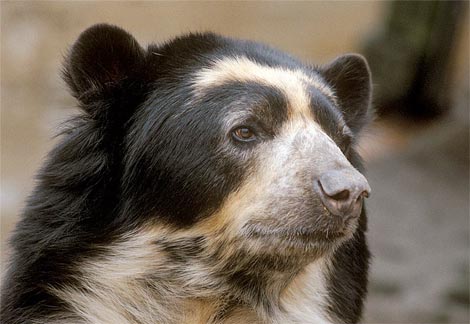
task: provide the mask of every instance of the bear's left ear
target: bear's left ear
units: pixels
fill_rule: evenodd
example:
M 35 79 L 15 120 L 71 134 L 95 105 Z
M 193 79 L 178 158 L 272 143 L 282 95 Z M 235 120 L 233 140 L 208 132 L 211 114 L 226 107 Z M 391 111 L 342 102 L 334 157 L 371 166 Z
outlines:
M 145 59 L 145 51 L 137 42 L 134 37 L 119 27 L 106 24 L 97 24 L 84 31 L 72 47 L 64 65 L 64 78 L 73 94 L 82 104 L 83 110 L 92 109 L 94 101 L 103 101 L 112 100 L 116 94 L 116 91 L 138 75 L 142 70 L 143 63 Z M 86 111 L 94 116 L 96 111 Z
M 332 87 L 337 97 L 339 106 L 343 113 L 346 123 L 353 132 L 357 133 L 368 121 L 370 117 L 370 107 L 372 87 L 371 82 L 371 74 L 367 62 L 363 56 L 355 54 L 347 54 L 337 58 L 325 66 L 320 68 L 320 72 L 329 85 Z

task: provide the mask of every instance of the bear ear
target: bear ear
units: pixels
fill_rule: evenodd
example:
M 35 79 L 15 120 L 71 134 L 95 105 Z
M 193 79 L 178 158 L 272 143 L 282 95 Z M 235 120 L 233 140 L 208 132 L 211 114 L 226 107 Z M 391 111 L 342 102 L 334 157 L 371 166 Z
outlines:
M 332 86 L 338 100 L 338 103 L 343 113 L 346 123 L 352 131 L 356 133 L 369 121 L 370 115 L 370 106 L 372 90 L 370 70 L 364 57 L 357 54 L 347 54 L 337 58 L 330 63 L 320 69 L 320 72 L 329 85 Z
M 96 101 L 103 101 L 111 100 L 118 90 L 129 80 L 136 77 L 141 70 L 145 56 L 145 52 L 136 41 L 134 37 L 119 27 L 105 24 L 99 24 L 91 27 L 83 32 L 72 47 L 64 64 L 64 79 L 71 90 L 73 95 L 82 103 L 86 105 L 91 104 Z

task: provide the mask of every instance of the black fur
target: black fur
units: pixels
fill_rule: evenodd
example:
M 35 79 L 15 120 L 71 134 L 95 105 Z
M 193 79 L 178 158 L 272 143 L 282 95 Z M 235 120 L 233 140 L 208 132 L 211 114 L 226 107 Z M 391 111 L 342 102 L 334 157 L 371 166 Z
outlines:
M 255 106 L 257 115 L 263 115 L 267 122 L 265 125 L 255 124 L 255 118 L 249 118 L 251 111 L 246 111 L 247 118 L 240 122 L 258 129 L 260 134 L 266 138 L 272 137 L 276 127 L 284 119 L 286 106 L 283 96 L 274 89 L 261 85 L 232 83 L 212 89 L 197 101 L 197 112 L 193 107 L 183 108 L 185 102 L 190 100 L 189 94 L 175 96 L 173 93 L 159 92 L 147 102 L 147 106 L 136 114 L 134 127 L 129 136 L 129 158 L 125 178 L 127 191 L 125 195 L 128 205 L 139 209 L 129 213 L 140 217 L 148 211 L 154 209 L 155 213 L 168 220 L 186 226 L 191 225 L 194 221 L 210 214 L 216 210 L 221 202 L 242 180 L 248 161 L 241 159 L 230 150 L 224 150 L 229 146 L 222 125 L 222 118 L 231 110 L 240 110 Z M 154 143 L 141 144 L 149 138 L 159 139 L 160 134 L 166 134 L 165 138 L 161 138 Z M 178 109 L 182 110 L 178 115 L 178 120 L 172 117 Z M 149 131 L 142 135 L 142 129 Z M 147 206 L 150 201 L 153 206 Z M 235 101 L 234 98 L 242 98 Z
M 358 55 L 351 54 L 342 56 L 338 58 L 325 67 L 321 68 L 321 72 L 325 79 L 334 89 L 336 94 L 345 120 L 349 127 L 357 134 L 371 117 L 370 103 L 371 99 L 371 88 L 372 88 L 369 68 L 364 58 Z
M 290 56 L 260 44 L 226 38 L 211 33 L 186 35 L 161 45 L 151 45 L 145 50 L 125 31 L 109 25 L 97 25 L 84 32 L 72 48 L 64 66 L 64 78 L 83 111 L 63 134 L 62 142 L 51 151 L 45 164 L 37 175 L 37 186 L 31 195 L 12 239 L 12 260 L 2 288 L 1 310 L 3 323 L 31 323 L 64 310 L 64 303 L 46 291 L 49 286 L 79 285 L 71 262 L 83 256 L 92 257 L 102 252 L 96 246 L 106 246 L 122 234 L 151 220 L 186 228 L 218 209 L 224 198 L 241 184 L 250 159 L 244 160 L 227 148 L 230 140 L 222 126 L 222 120 L 230 109 L 243 109 L 234 107 L 233 102 L 250 102 L 246 106 L 255 107 L 257 116 L 264 114 L 265 125 L 256 125 L 267 141 L 276 135 L 276 126 L 286 118 L 286 99 L 276 89 L 254 84 L 232 83 L 212 89 L 190 106 L 192 95 L 188 90 L 190 73 L 208 66 L 217 58 L 229 56 L 244 56 L 263 65 L 301 69 L 307 74 L 319 72 L 338 94 L 339 106 L 320 94 L 314 94 L 312 104 L 326 132 L 341 146 L 357 133 L 366 122 L 370 97 L 370 84 L 367 64 L 357 56 L 342 57 L 325 68 L 308 67 Z M 361 226 L 353 239 L 339 249 L 334 258 L 334 271 L 329 281 L 331 312 L 346 322 L 356 322 L 360 316 L 366 289 L 367 264 L 369 256 L 364 235 L 366 218 L 363 214 Z M 182 247 L 171 242 L 158 242 L 176 262 L 201 254 L 201 237 Z M 238 271 L 230 277 L 240 290 L 254 286 L 254 277 Z M 262 286 L 252 297 L 263 303 Z M 357 165 L 353 151 L 351 159 Z

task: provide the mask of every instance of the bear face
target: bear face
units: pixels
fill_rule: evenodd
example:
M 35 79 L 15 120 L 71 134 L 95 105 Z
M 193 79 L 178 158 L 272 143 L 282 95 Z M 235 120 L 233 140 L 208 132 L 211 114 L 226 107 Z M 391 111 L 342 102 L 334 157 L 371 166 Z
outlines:
M 155 318 L 178 323 L 178 304 L 183 298 L 224 300 L 211 305 L 211 318 L 217 322 L 241 306 L 254 311 L 261 322 L 324 322 L 333 321 L 356 322 L 360 316 L 365 290 L 368 254 L 364 234 L 366 223 L 362 200 L 371 191 L 361 171 L 360 159 L 353 146 L 359 133 L 370 117 L 371 80 L 367 62 L 358 55 L 341 56 L 326 66 L 309 66 L 281 52 L 257 43 L 227 38 L 210 33 L 185 35 L 162 45 L 151 45 L 144 50 L 131 35 L 119 28 L 107 25 L 96 25 L 83 33 L 70 51 L 64 67 L 64 77 L 84 113 L 66 133 L 63 141 L 50 155 L 15 236 L 16 270 L 10 273 L 12 285 L 6 287 L 4 294 L 18 296 L 1 309 L 20 309 L 13 305 L 33 304 L 30 313 L 49 314 L 38 308 L 44 304 L 58 310 L 64 304 L 91 319 L 113 313 L 118 318 L 137 318 L 144 324 Z M 143 308 L 151 299 L 156 315 Z M 48 282 L 47 291 L 33 282 Z M 312 311 L 304 316 L 300 310 L 306 307 Z M 315 284 L 306 284 L 307 277 L 314 278 Z M 108 304 L 106 293 L 114 296 Z
M 337 177 L 360 188 L 360 195 L 370 190 L 364 177 L 347 160 L 356 153 L 350 151 L 356 134 L 367 120 L 370 95 L 370 78 L 366 62 L 359 56 L 343 56 L 324 68 L 309 67 L 284 54 L 254 43 L 223 38 L 212 34 L 190 35 L 175 40 L 161 47 L 151 47 L 145 52 L 131 36 L 119 30 L 99 26 L 84 33 L 72 50 L 67 72 L 69 83 L 86 107 L 99 121 L 105 114 L 108 123 L 125 125 L 122 180 L 127 214 L 140 219 L 154 219 L 178 227 L 200 228 L 205 236 L 226 231 L 232 239 L 280 249 L 297 246 L 304 252 L 307 245 L 317 252 L 328 244 L 333 246 L 352 236 L 357 226 L 362 200 L 356 195 L 360 201 L 348 215 L 340 215 L 321 198 L 324 188 L 315 188 L 315 183 L 330 171 L 338 171 Z M 112 106 L 119 99 L 115 92 L 123 92 L 122 97 L 132 96 L 133 88 L 146 89 L 143 102 L 133 106 L 97 108 L 92 106 L 99 102 Z M 108 46 L 92 42 L 109 35 L 120 41 Z M 89 86 L 83 93 L 79 89 L 87 82 L 95 88 L 91 100 Z M 114 114 L 129 115 L 119 122 Z M 96 54 L 114 50 L 112 59 L 107 54 Z M 89 64 L 87 54 L 95 60 Z
M 221 245 L 235 242 L 252 253 L 318 255 L 332 250 L 352 237 L 357 227 L 363 198 L 370 190 L 366 180 L 351 163 L 357 158 L 353 146 L 356 135 L 367 121 L 370 97 L 370 77 L 367 65 L 362 57 L 355 55 L 342 56 L 324 68 L 308 66 L 285 54 L 252 42 L 229 39 L 212 34 L 197 34 L 180 37 L 162 46 L 151 45 L 147 50 L 142 49 L 132 36 L 119 29 L 105 25 L 98 25 L 84 32 L 72 49 L 65 70 L 66 80 L 85 111 L 95 120 L 103 124 L 104 135 L 118 142 L 121 170 L 122 208 L 117 218 L 142 224 L 148 221 L 189 232 Z M 325 192 L 328 182 L 335 184 L 329 190 L 335 194 L 346 191 L 347 213 L 339 212 L 340 199 L 333 199 Z

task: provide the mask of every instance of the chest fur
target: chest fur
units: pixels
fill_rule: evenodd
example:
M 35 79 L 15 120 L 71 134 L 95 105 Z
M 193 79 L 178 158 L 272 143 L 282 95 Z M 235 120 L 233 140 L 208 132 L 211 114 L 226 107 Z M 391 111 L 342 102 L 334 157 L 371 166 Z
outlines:
M 330 323 L 326 315 L 327 297 L 325 282 L 326 267 L 324 261 L 318 261 L 310 264 L 293 279 L 282 292 L 279 296 L 266 296 L 266 302 L 272 302 L 269 311 L 260 308 L 263 303 L 257 306 L 244 303 L 228 302 L 221 296 L 208 290 L 205 298 L 186 296 L 187 292 L 184 288 L 178 289 L 171 280 L 156 282 L 145 280 L 130 280 L 116 281 L 111 274 L 101 276 L 100 282 L 88 282 L 85 289 L 77 289 L 69 288 L 57 290 L 56 294 L 69 304 L 72 314 L 66 321 L 70 324 L 70 318 L 77 318 L 73 321 L 80 324 L 89 323 L 95 324 L 112 322 L 125 324 L 130 323 L 148 324 L 161 323 L 180 323 L 195 324 L 218 323 L 222 324 L 247 323 L 317 323 Z

